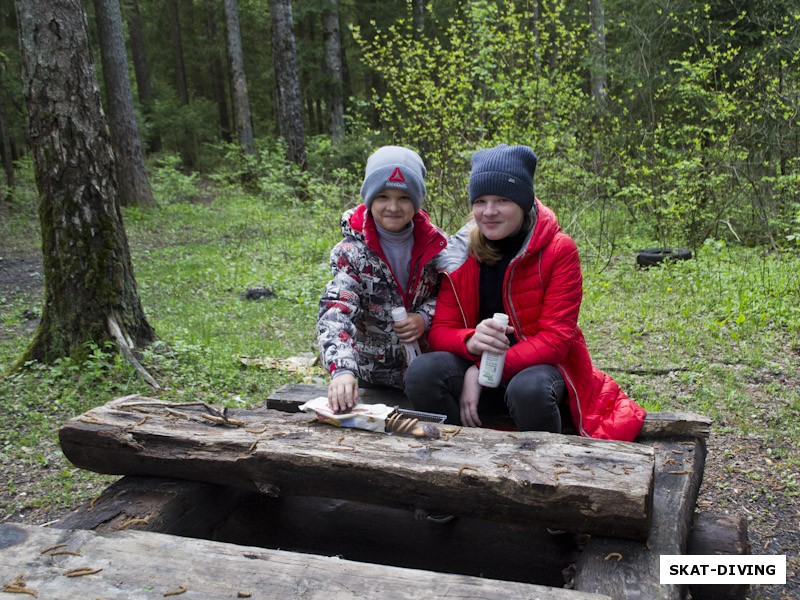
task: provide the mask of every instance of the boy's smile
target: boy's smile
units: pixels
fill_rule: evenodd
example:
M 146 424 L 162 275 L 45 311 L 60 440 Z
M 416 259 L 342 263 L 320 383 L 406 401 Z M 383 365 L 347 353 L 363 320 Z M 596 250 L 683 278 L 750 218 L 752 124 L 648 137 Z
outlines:
M 370 211 L 376 223 L 385 230 L 394 233 L 402 231 L 412 219 L 415 213 L 415 207 L 409 195 L 402 190 L 387 188 L 378 193 L 372 201 Z

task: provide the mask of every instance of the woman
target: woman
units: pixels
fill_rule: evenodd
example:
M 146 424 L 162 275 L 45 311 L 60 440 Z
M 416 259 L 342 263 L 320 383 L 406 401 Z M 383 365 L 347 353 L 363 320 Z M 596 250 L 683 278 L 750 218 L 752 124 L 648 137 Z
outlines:
M 582 436 L 630 441 L 638 435 L 646 412 L 629 398 L 611 377 L 593 367 L 578 320 L 582 294 L 582 276 L 576 244 L 561 230 L 554 213 L 535 197 L 532 183 L 538 158 L 529 147 L 501 145 L 474 153 L 468 191 L 474 220 L 458 233 L 440 257 L 439 266 L 444 275 L 428 340 L 431 352 L 416 358 L 405 374 L 405 392 L 416 410 L 446 414 L 449 423 L 482 426 L 480 414 L 496 409 L 507 410 L 519 430 L 562 432 L 562 415 L 568 414 L 577 432 Z M 506 352 L 501 385 L 496 389 L 482 388 L 477 379 L 482 352 Z M 509 314 L 509 326 L 503 330 L 491 317 L 498 312 Z

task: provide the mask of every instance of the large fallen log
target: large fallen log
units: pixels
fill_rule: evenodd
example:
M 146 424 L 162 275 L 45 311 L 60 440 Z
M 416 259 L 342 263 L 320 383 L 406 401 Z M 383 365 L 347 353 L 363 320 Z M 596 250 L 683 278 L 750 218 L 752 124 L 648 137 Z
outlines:
M 0 584 L 2 591 L 42 598 L 75 599 L 96 598 L 130 600 L 170 597 L 202 598 L 209 600 L 228 598 L 293 598 L 313 600 L 409 598 L 432 599 L 446 597 L 459 598 L 569 600 L 611 600 L 607 597 L 542 586 L 354 562 L 326 557 L 177 537 L 158 533 L 134 531 L 99 534 L 85 530 L 71 531 L 0 523 Z
M 267 409 L 231 411 L 225 423 L 210 418 L 203 403 L 172 404 L 136 396 L 118 399 L 67 422 L 59 433 L 63 453 L 77 466 L 102 473 L 180 478 L 229 485 L 273 495 L 321 496 L 404 508 L 413 507 L 436 512 L 521 524 L 533 524 L 582 533 L 599 533 L 622 538 L 645 539 L 649 532 L 652 507 L 654 454 L 647 446 L 535 432 L 508 432 L 471 428 L 444 428 L 442 439 L 427 440 L 332 427 L 302 413 L 293 415 Z

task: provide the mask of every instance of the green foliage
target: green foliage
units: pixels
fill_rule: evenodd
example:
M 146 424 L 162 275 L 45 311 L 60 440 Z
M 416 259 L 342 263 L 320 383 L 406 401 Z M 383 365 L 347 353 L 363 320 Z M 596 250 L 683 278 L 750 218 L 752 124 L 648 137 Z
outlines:
M 387 90 L 375 103 L 383 123 L 395 141 L 418 148 L 429 168 L 431 198 L 427 208 L 444 227 L 451 228 L 466 215 L 466 181 L 470 154 L 477 148 L 501 142 L 529 144 L 545 157 L 571 155 L 571 172 L 563 173 L 562 186 L 585 168 L 586 153 L 576 131 L 591 129 L 587 119 L 594 113 L 576 67 L 580 64 L 586 25 L 568 27 L 571 16 L 564 1 L 544 4 L 538 22 L 532 22 L 525 8 L 509 2 L 472 2 L 464 5 L 460 15 L 449 20 L 441 39 L 418 39 L 409 21 L 403 20 L 367 40 L 356 27 L 354 34 L 362 48 L 365 63 L 381 74 Z M 549 189 L 552 170 L 540 171 L 540 189 Z M 540 42 L 538 46 L 530 33 L 535 26 Z M 561 190 L 567 195 L 576 189 Z
M 748 243 L 782 243 L 776 232 L 785 232 L 794 217 L 786 211 L 786 189 L 797 175 L 796 144 L 798 125 L 800 54 L 796 38 L 799 15 L 782 15 L 773 11 L 725 13 L 713 4 L 676 5 L 646 15 L 638 12 L 644 5 L 617 5 L 608 12 L 615 15 L 609 37 L 641 34 L 640 52 L 625 56 L 620 52 L 612 55 L 612 70 L 617 76 L 614 92 L 623 120 L 617 197 L 651 229 L 653 237 L 664 243 L 677 239 L 696 247 L 709 237 Z M 618 68 L 633 57 L 641 59 L 641 65 L 625 79 L 626 70 Z M 759 45 L 753 45 L 754 33 L 759 36 Z M 674 41 L 666 41 L 667 31 Z M 796 187 L 789 197 L 797 197 Z M 671 42 L 673 50 L 665 52 Z
M 176 154 L 161 154 L 153 160 L 150 170 L 150 181 L 154 197 L 157 202 L 183 202 L 195 199 L 200 194 L 199 183 L 199 175 L 195 172 L 186 173 L 182 166 L 182 159 Z

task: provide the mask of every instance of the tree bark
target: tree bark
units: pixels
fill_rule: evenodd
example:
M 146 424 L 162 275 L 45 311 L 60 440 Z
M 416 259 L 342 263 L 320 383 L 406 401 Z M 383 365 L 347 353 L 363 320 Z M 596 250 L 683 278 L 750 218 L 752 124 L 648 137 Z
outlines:
M 412 5 L 413 17 L 413 25 L 415 30 L 419 36 L 424 35 L 425 29 L 425 4 L 424 0 L 413 0 Z
M 234 121 L 239 144 L 245 154 L 252 154 L 254 150 L 254 136 L 249 101 L 248 88 L 244 68 L 238 8 L 238 0 L 225 0 L 224 6 L 228 54 L 233 102 Z
M 5 83 L 5 65 L 2 58 L 0 59 L 0 150 L 7 187 L 7 194 L 9 197 L 15 185 L 15 181 L 13 159 L 13 151 L 9 131 L 5 99 L 6 92 Z
M 591 92 L 598 109 L 604 109 L 607 94 L 606 71 L 606 43 L 603 0 L 590 0 L 590 62 Z
M 168 0 L 167 6 L 169 15 L 172 48 L 175 71 L 175 83 L 181 105 L 189 105 L 189 97 L 184 59 L 180 21 L 180 14 L 178 0 Z
M 153 340 L 154 332 L 145 317 L 138 294 L 128 243 L 118 203 L 118 188 L 108 129 L 102 109 L 89 39 L 86 16 L 81 0 L 16 0 L 24 91 L 28 107 L 30 141 L 40 202 L 39 209 L 44 263 L 45 295 L 41 320 L 31 343 L 18 365 L 30 360 L 49 362 L 64 356 L 85 357 L 89 341 L 101 346 L 106 340 L 122 339 L 128 352 Z
M 339 19 L 338 0 L 326 0 L 323 15 L 323 49 L 325 68 L 329 81 L 329 90 L 327 102 L 328 112 L 328 133 L 334 141 L 340 141 L 344 136 L 345 129 L 343 99 L 343 79 L 341 41 Z
M 214 98 L 217 105 L 221 139 L 226 142 L 231 142 L 231 131 L 223 65 L 220 59 L 219 40 L 217 25 L 217 3 L 213 0 L 206 0 L 206 30 L 209 42 L 208 48 Z
M 123 36 L 122 19 L 119 0 L 94 0 L 95 12 L 99 38 L 111 137 L 117 168 L 119 191 L 118 200 L 121 206 L 132 206 L 151 207 L 155 205 L 145 165 L 134 108 L 128 69 L 128 64 Z
M 138 0 L 126 0 L 128 9 L 127 14 L 127 21 L 131 51 L 131 55 L 137 87 L 137 95 L 142 112 L 146 119 L 151 119 L 154 107 L 154 96 L 151 83 L 149 63 L 147 59 L 145 51 L 143 30 Z M 159 150 L 161 146 L 160 134 L 155 127 L 155 123 L 148 123 L 154 128 L 147 137 L 148 149 L 155 152 Z
M 288 147 L 288 158 L 305 170 L 307 159 L 305 140 L 303 106 L 297 55 L 293 27 L 292 6 L 290 0 L 269 0 L 272 30 L 273 60 L 276 74 L 280 132 Z

